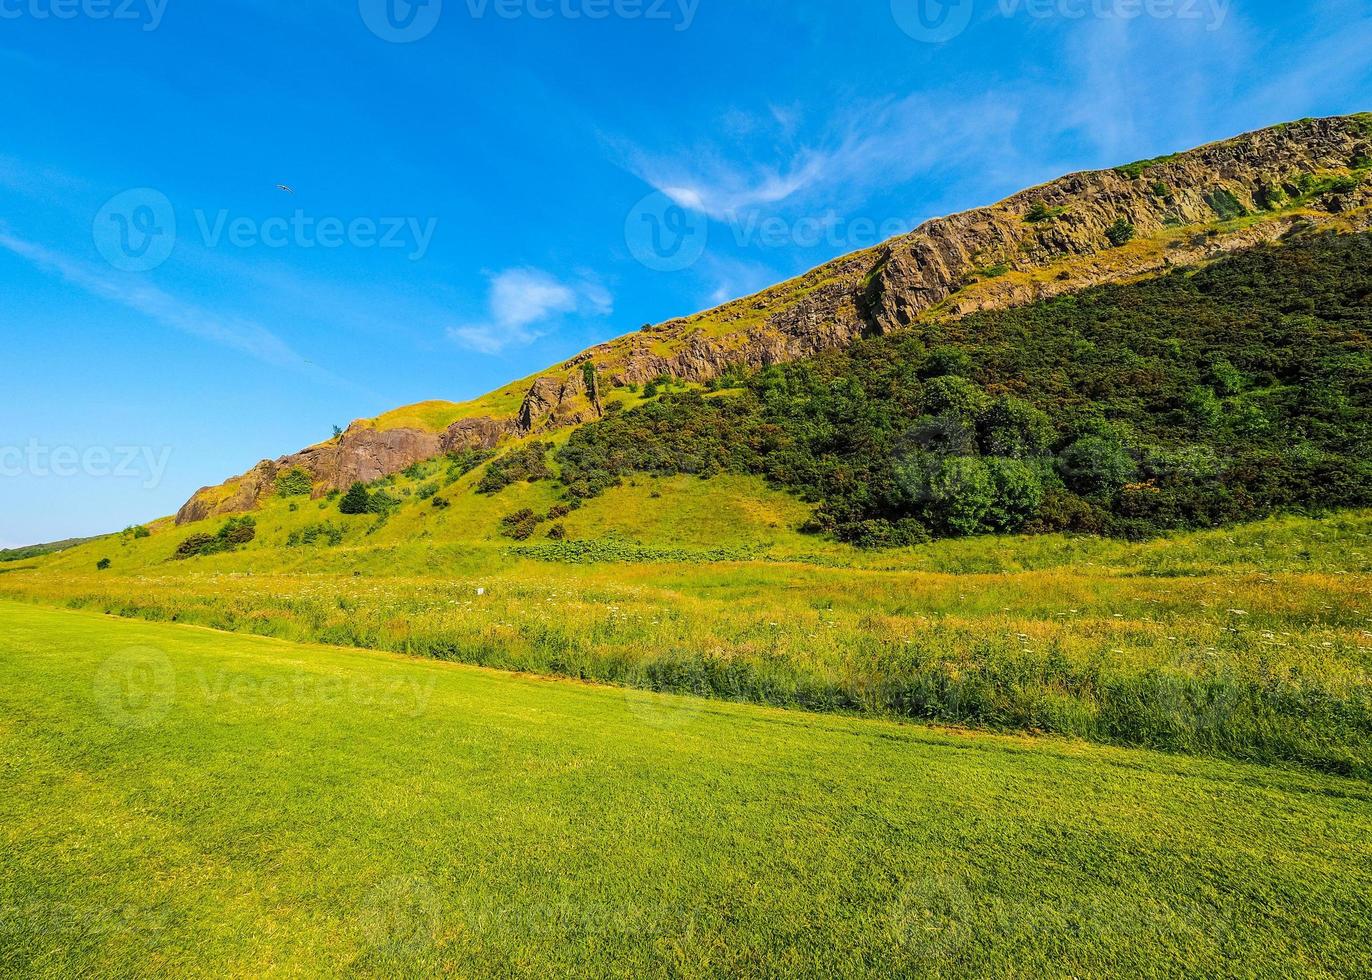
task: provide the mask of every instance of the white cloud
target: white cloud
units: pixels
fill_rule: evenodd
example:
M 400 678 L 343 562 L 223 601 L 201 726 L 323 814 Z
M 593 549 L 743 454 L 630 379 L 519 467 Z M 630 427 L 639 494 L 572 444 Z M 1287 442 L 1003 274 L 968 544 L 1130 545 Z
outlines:
M 613 299 L 608 290 L 594 280 L 586 279 L 570 285 L 541 270 L 529 268 L 508 269 L 491 277 L 487 315 L 479 321 L 449 327 L 449 336 L 459 344 L 482 353 L 496 354 L 509 347 L 527 345 L 542 335 L 562 317 L 575 313 L 606 317 L 613 312 Z
M 222 317 L 189 304 L 139 278 L 106 272 L 99 267 L 70 258 L 0 229 L 0 247 L 100 298 L 118 303 L 176 330 L 216 343 L 275 366 L 294 368 L 314 368 L 278 337 L 260 325 L 245 320 Z
M 860 201 L 871 188 L 888 189 L 932 167 L 985 158 L 1005 147 L 1020 116 L 1017 101 L 989 94 L 977 98 L 960 100 L 924 94 L 851 105 L 828 122 L 808 144 L 794 145 L 793 135 L 802 125 L 795 110 L 769 107 L 767 114 L 751 120 L 747 131 L 756 133 L 768 162 L 746 160 L 747 148 L 735 140 L 725 148 L 709 143 L 666 153 L 649 152 L 629 143 L 610 141 L 623 166 L 680 205 L 722 221 L 752 209 L 782 210 L 813 205 L 820 197 L 828 208 L 840 200 Z M 735 133 L 744 128 L 734 112 L 728 125 Z

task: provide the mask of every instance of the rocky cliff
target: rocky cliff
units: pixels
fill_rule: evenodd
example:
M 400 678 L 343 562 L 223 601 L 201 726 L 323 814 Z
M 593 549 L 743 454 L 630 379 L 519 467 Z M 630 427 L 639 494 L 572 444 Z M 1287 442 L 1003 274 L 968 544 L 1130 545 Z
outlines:
M 339 439 L 258 466 L 240 478 L 198 492 L 177 514 L 178 524 L 253 508 L 282 470 L 298 466 L 310 474 L 319 493 L 392 474 L 417 461 L 454 449 L 495 447 L 502 440 L 582 423 L 598 414 L 586 390 L 584 364 L 594 364 L 602 392 L 666 375 L 692 382 L 708 381 L 734 365 L 757 368 L 802 358 L 849 343 L 859 336 L 911 328 L 922 321 L 1027 303 L 1100 284 L 1151 276 L 1322 225 L 1350 230 L 1371 227 L 1372 114 L 1289 123 L 1168 157 L 1110 170 L 1074 174 L 1015 195 L 997 204 L 932 221 L 881 246 L 842 258 L 762 293 L 597 346 L 532 380 L 517 413 L 463 418 L 438 432 L 412 428 L 379 429 L 370 422 L 355 422 Z

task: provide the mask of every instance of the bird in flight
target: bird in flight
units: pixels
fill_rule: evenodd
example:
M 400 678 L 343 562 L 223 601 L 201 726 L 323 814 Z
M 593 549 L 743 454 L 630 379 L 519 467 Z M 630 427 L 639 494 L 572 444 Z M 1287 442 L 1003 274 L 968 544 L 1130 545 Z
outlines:
M 276 188 L 286 193 L 293 195 L 296 193 L 293 188 L 285 184 L 277 184 Z

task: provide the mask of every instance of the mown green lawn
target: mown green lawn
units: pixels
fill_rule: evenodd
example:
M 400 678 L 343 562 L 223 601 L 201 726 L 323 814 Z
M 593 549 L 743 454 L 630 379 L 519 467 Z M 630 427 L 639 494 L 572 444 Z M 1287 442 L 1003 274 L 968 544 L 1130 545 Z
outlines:
M 0 974 L 13 975 L 546 975 L 1355 976 L 1372 972 L 1372 789 L 1366 782 L 1291 770 L 1049 740 L 976 735 L 538 680 L 442 663 L 0 602 Z

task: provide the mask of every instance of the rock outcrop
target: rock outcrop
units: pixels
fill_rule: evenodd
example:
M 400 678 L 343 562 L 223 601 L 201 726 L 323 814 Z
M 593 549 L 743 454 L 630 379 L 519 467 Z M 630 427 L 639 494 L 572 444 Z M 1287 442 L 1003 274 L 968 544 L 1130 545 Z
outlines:
M 1372 150 L 1372 114 L 1281 125 L 1172 156 L 1112 170 L 1073 174 L 1013 196 L 998 204 L 927 222 L 906 236 L 843 258 L 759 294 L 597 346 L 534 379 L 515 416 L 464 418 L 440 434 L 408 428 L 380 430 L 365 422 L 354 423 L 341 438 L 259 466 L 221 487 L 200 490 L 177 514 L 178 524 L 250 509 L 274 489 L 277 474 L 294 466 L 309 472 L 320 494 L 395 473 L 418 461 L 452 450 L 495 447 L 501 440 L 583 423 L 598 415 L 583 380 L 584 364 L 593 363 L 602 389 L 645 383 L 664 375 L 692 382 L 705 382 L 738 365 L 757 370 L 843 346 L 864 335 L 910 329 L 921 321 L 1019 305 L 1110 282 L 1130 280 L 1201 262 L 1322 224 L 1356 231 L 1372 227 L 1372 189 L 1364 178 Z

